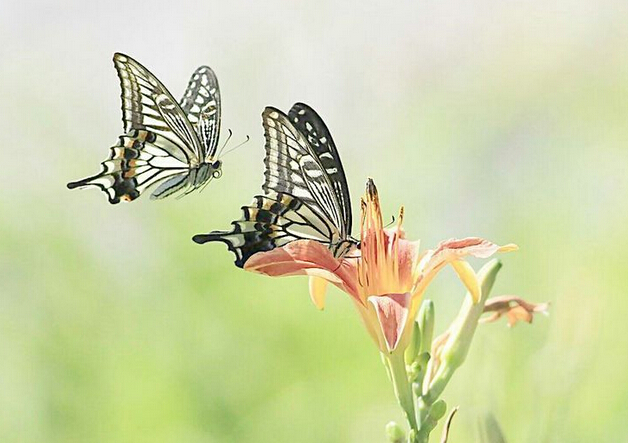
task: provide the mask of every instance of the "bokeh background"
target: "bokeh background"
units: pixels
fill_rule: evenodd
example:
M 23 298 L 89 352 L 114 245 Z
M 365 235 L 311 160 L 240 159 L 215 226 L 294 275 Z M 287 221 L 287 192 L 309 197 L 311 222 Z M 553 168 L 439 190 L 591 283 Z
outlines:
M 480 327 L 468 360 L 444 394 L 448 404 L 462 406 L 452 428 L 451 442 L 478 442 L 478 423 L 492 413 L 510 442 L 628 441 L 628 280 L 626 273 L 628 238 L 628 3 L 595 0 L 339 2 L 255 2 L 3 1 L 0 5 L 0 153 L 0 434 L 2 441 L 21 442 L 383 442 L 385 423 L 402 418 L 384 369 L 348 298 L 334 288 L 322 313 L 309 302 L 306 278 L 269 279 L 237 269 L 223 244 L 195 245 L 191 235 L 228 227 L 262 184 L 263 140 L 260 113 L 267 104 L 287 111 L 296 100 L 311 104 L 328 123 L 344 162 L 356 212 L 366 176 L 375 177 L 387 215 L 405 204 L 407 233 L 428 248 L 445 238 L 480 235 L 501 243 L 518 242 L 521 251 L 505 256 L 494 294 L 517 294 L 533 301 L 552 301 L 551 315 L 508 330 L 504 321 Z M 118 81 L 110 59 L 116 50 L 135 56 L 180 97 L 193 69 L 207 63 L 218 73 L 223 99 L 223 128 L 233 128 L 235 143 L 250 135 L 251 141 L 225 158 L 224 176 L 201 193 L 157 203 L 144 198 L 131 204 L 109 205 L 99 190 L 67 191 L 65 183 L 96 172 L 121 130 Z M 439 331 L 453 318 L 465 292 L 452 271 L 445 270 L 426 294 L 436 302 Z

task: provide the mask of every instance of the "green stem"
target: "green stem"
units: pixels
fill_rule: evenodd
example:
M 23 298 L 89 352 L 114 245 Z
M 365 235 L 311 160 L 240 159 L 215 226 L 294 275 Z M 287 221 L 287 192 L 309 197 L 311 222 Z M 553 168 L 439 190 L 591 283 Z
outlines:
M 408 380 L 403 352 L 397 352 L 385 356 L 387 361 L 394 387 L 395 394 L 405 414 L 411 429 L 417 431 L 418 429 L 415 414 L 414 401 L 411 386 Z
M 466 358 L 480 318 L 483 312 L 484 305 L 495 281 L 496 276 L 502 265 L 500 261 L 493 259 L 482 268 L 477 275 L 481 285 L 481 299 L 475 304 L 468 293 L 458 315 L 451 328 L 451 333 L 441 352 L 441 363 L 424 397 L 426 403 L 430 404 L 438 399 L 456 370 L 462 365 Z
M 423 390 L 417 401 L 419 428 L 416 441 L 420 443 L 428 443 L 429 435 L 444 412 L 444 410 L 433 416 L 433 408 L 436 404 L 443 391 L 455 372 L 466 359 L 479 319 L 482 314 L 485 303 L 495 281 L 496 276 L 502 265 L 498 260 L 491 260 L 478 272 L 478 277 L 481 287 L 481 297 L 478 303 L 473 303 L 471 296 L 467 294 L 460 311 L 454 322 L 449 328 L 450 334 L 440 354 L 441 362 L 429 386 L 423 386 Z

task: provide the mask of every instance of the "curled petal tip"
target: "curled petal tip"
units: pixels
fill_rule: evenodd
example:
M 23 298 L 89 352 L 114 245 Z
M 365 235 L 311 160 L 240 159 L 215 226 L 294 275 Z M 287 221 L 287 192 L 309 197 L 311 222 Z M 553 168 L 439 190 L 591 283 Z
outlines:
M 328 281 L 322 277 L 310 275 L 309 280 L 309 285 L 310 297 L 316 308 L 320 310 L 324 310 L 325 306 L 325 302 L 327 286 Z
M 519 250 L 519 249 L 518 245 L 514 244 L 511 243 L 500 247 L 498 250 L 498 252 L 510 252 Z
M 469 292 L 473 300 L 474 304 L 479 302 L 481 295 L 481 288 L 476 275 L 473 269 L 469 263 L 463 260 L 457 260 L 452 262 L 452 265 L 457 274 Z

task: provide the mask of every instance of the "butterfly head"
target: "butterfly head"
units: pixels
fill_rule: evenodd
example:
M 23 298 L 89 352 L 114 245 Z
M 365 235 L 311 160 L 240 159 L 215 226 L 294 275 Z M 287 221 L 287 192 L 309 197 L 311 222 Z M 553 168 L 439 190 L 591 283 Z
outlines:
M 212 173 L 212 177 L 217 179 L 221 177 L 222 175 L 222 162 L 221 160 L 217 160 L 212 163 L 211 162 Z

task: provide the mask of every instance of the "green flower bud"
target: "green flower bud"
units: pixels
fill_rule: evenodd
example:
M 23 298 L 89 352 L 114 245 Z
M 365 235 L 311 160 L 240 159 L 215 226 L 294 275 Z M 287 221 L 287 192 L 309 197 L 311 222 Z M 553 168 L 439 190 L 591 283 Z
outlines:
M 389 442 L 394 443 L 403 443 L 405 439 L 405 432 L 396 422 L 392 421 L 386 425 L 386 432 Z
M 405 351 L 405 360 L 408 365 L 411 365 L 415 360 L 420 349 L 421 333 L 419 323 L 415 321 L 413 326 L 412 335 L 408 346 Z
M 447 406 L 445 402 L 441 399 L 439 399 L 432 405 L 429 411 L 429 413 L 430 417 L 436 421 L 440 420 L 445 414 L 447 409 Z
M 407 370 L 410 382 L 416 382 L 421 372 L 421 366 L 418 362 L 414 362 L 409 366 L 407 366 Z
M 431 350 L 432 341 L 433 337 L 434 323 L 435 322 L 434 317 L 435 313 L 433 300 L 425 300 L 422 304 L 418 316 L 418 323 L 421 334 L 420 342 L 419 353 L 429 353 Z

